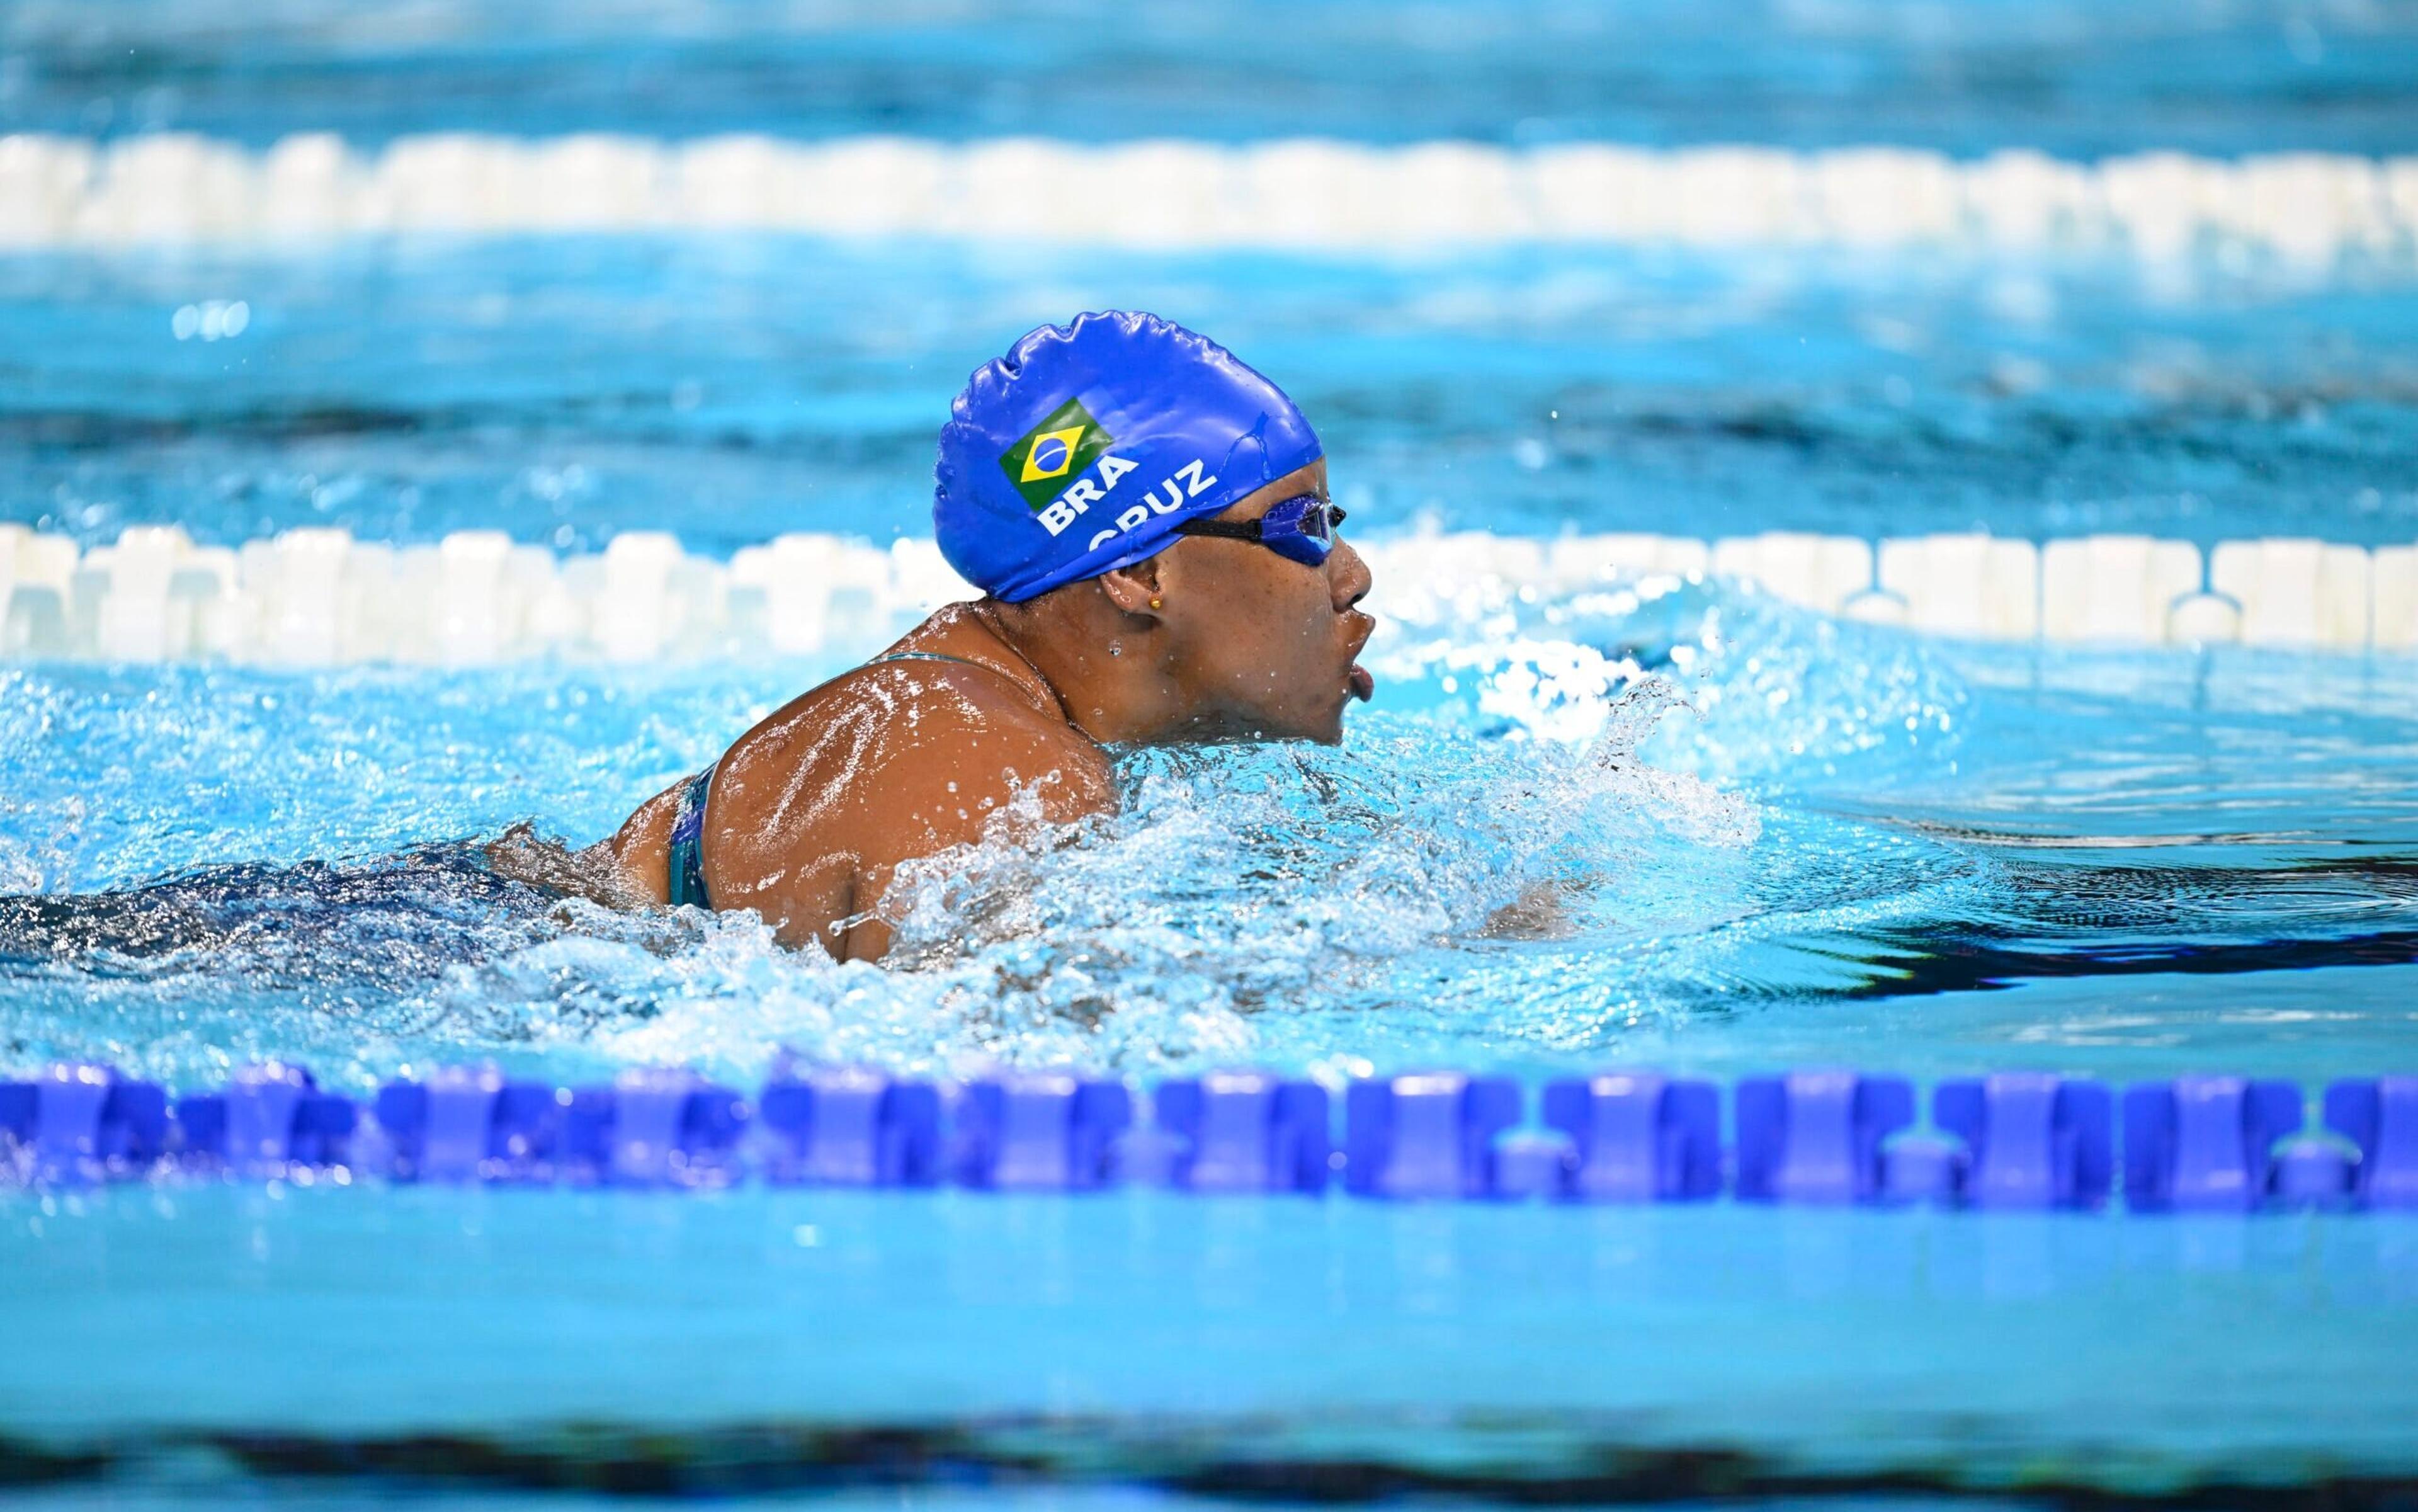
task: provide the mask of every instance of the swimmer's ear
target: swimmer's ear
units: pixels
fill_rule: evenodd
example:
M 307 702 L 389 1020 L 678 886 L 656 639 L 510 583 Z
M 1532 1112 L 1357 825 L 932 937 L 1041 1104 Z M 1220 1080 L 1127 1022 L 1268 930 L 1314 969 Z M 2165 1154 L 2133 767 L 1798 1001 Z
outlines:
M 1158 619 L 1162 597 L 1157 560 L 1155 557 L 1105 573 L 1096 580 L 1112 604 L 1125 613 L 1147 620 Z

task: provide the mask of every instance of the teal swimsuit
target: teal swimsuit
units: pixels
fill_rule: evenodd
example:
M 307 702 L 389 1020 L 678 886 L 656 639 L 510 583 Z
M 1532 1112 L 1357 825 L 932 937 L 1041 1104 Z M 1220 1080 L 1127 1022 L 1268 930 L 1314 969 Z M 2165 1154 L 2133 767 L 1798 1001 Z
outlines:
M 690 906 L 712 909 L 702 870 L 702 834 L 714 768 L 711 766 L 689 778 L 682 787 L 669 841 L 667 863 L 668 902 L 674 907 Z M 998 668 L 964 658 L 937 653 L 905 651 L 879 657 L 865 665 L 896 661 L 925 661 L 955 663 L 996 672 Z
M 711 766 L 689 778 L 682 787 L 670 837 L 667 863 L 669 905 L 676 907 L 690 906 L 711 909 L 702 872 L 702 831 L 713 770 Z

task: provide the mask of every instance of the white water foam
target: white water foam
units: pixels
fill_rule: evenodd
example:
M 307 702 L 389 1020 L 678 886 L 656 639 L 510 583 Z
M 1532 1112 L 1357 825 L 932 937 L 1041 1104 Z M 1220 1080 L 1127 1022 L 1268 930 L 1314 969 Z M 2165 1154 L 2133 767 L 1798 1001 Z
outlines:
M 330 237 L 421 233 L 482 236 L 685 230 L 998 238 L 1146 249 L 1244 247 L 1353 251 L 1553 242 L 1730 247 L 1830 246 L 1858 250 L 1967 245 L 2013 252 L 2110 251 L 2158 263 L 2243 246 L 2299 268 L 2320 271 L 2352 256 L 2408 264 L 2418 250 L 2418 160 L 2293 152 L 2224 160 L 2159 151 L 2078 163 L 2017 150 L 1963 161 L 1930 151 L 1875 145 L 1810 153 L 1738 145 L 1660 150 L 1588 143 L 1517 150 L 1452 141 L 1387 147 L 1319 138 L 1230 145 L 1175 139 L 1095 145 L 1018 138 L 956 144 L 878 136 L 804 142 L 745 134 L 677 142 L 596 133 L 535 140 L 453 131 L 401 137 L 373 152 L 323 133 L 292 135 L 262 152 L 199 135 L 158 132 L 106 143 L 30 133 L 0 138 L 0 247 L 71 249 L 164 243 L 288 244 Z M 1067 192 L 1068 186 L 1115 185 L 1114 193 Z
M 961 1074 L 990 1064 L 1102 1064 L 1136 1071 L 1299 1056 L 1303 1012 L 1393 983 L 1426 953 L 1460 941 L 1546 941 L 1599 930 L 1607 896 L 1624 919 L 1691 927 L 1738 911 L 1746 855 L 1762 832 L 1760 812 L 1746 797 L 1637 758 L 1636 747 L 1687 703 L 1668 682 L 1642 677 L 1595 710 L 1602 732 L 1593 742 L 1493 741 L 1446 761 L 1416 741 L 1354 753 L 1278 747 L 1243 752 L 1155 752 L 1138 757 L 1123 812 L 1036 847 L 1010 814 L 986 842 L 905 867 L 882 907 L 897 932 L 883 970 L 777 950 L 753 916 L 691 919 L 696 937 L 677 952 L 639 939 L 630 921 L 592 911 L 571 935 L 460 971 L 428 1006 L 473 1037 L 495 1032 L 498 1014 L 616 1062 L 700 1059 L 718 1067 L 758 1066 L 783 1044 L 814 1046 L 819 1054 Z M 1328 1056 L 1310 1068 L 1349 1075 L 1367 1066 Z M 564 1014 L 567 982 L 583 996 Z

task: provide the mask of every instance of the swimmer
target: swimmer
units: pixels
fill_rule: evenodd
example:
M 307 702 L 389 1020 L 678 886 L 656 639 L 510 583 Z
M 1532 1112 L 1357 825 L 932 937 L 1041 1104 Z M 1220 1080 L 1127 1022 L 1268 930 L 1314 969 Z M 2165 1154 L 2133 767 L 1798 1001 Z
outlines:
M 878 910 L 893 875 L 903 863 L 979 841 L 1024 792 L 1048 825 L 1069 824 L 1117 807 L 1110 747 L 1260 740 L 1339 741 L 1345 704 L 1371 697 L 1374 680 L 1355 661 L 1374 624 L 1357 606 L 1371 586 L 1366 562 L 1338 537 L 1320 440 L 1283 392 L 1220 346 L 1153 315 L 1112 311 L 1034 330 L 972 375 L 940 436 L 933 518 L 941 553 L 985 597 L 941 608 L 877 658 L 803 695 L 748 731 L 713 764 L 647 802 L 612 836 L 574 859 L 606 901 L 758 910 L 785 944 L 819 943 L 840 960 L 880 958 L 894 927 Z

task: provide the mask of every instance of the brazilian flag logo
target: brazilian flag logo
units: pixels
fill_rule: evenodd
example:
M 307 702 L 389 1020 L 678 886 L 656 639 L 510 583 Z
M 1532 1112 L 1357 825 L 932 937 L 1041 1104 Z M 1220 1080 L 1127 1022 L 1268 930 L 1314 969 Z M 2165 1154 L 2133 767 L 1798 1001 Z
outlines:
M 1001 466 L 1033 512 L 1042 511 L 1063 491 L 1070 479 L 1079 474 L 1112 445 L 1115 438 L 1098 425 L 1079 400 L 1070 399 L 1053 411 L 1002 455 Z

